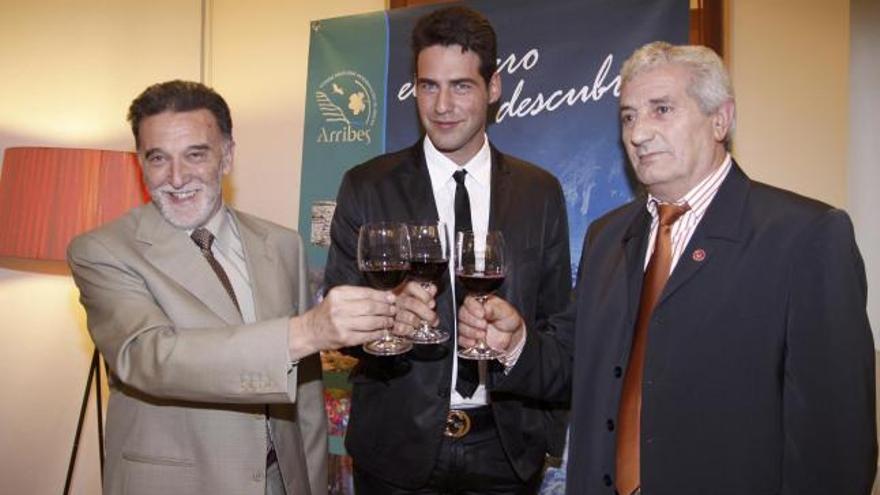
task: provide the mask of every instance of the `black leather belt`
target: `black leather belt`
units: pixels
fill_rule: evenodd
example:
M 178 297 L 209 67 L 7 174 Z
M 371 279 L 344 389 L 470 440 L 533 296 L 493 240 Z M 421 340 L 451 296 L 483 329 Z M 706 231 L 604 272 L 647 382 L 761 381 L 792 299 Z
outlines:
M 445 426 L 443 432 L 444 436 L 455 439 L 460 439 L 471 433 L 479 432 L 494 427 L 494 420 L 490 406 L 484 406 L 470 409 L 452 409 L 448 411 Z

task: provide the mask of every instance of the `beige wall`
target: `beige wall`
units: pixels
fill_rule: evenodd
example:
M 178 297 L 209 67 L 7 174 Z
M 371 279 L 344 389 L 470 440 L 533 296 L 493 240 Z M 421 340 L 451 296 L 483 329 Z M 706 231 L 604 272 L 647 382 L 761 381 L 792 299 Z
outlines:
M 23 2 L 16 0 L 0 0 L 0 135 L 0 152 L 11 146 L 46 145 L 131 149 L 133 144 L 124 116 L 129 101 L 149 83 L 174 78 L 199 79 L 201 59 L 201 0 L 96 0 Z M 308 35 L 308 20 L 383 9 L 385 0 L 335 0 L 331 2 L 268 0 L 249 2 L 218 0 L 208 3 L 211 15 L 209 77 L 232 106 L 239 149 L 233 180 L 235 205 L 292 227 L 296 223 Z M 91 349 L 75 287 L 67 275 L 45 275 L 6 263 L 0 266 L 0 389 L 5 393 L 0 410 L 0 493 L 45 495 L 61 493 Z M 79 494 L 98 494 L 97 457 L 93 412 L 90 408 L 72 491 Z
M 1 0 L 0 5 L 0 117 L 0 148 L 21 145 L 47 145 L 131 149 L 131 137 L 124 119 L 128 101 L 149 82 L 172 77 L 197 78 L 199 66 L 199 33 L 200 5 L 198 0 L 166 0 L 149 2 L 98 0 L 20 2 L 16 0 Z M 0 411 L 0 491 L 12 494 L 61 494 L 92 347 L 85 330 L 84 315 L 77 302 L 77 292 L 69 276 L 37 274 L 29 271 L 0 268 L 0 389 L 4 394 Z M 94 415 L 87 423 L 72 492 L 82 494 L 99 493 Z
M 262 0 L 243 2 L 236 0 L 214 0 L 211 46 L 212 58 L 209 82 L 223 94 L 232 108 L 235 123 L 236 165 L 233 173 L 234 203 L 244 210 L 293 228 L 297 227 L 300 189 L 301 151 L 304 116 L 309 30 L 309 21 L 351 14 L 381 10 L 385 7 L 385 0 L 337 0 L 326 2 L 303 0 L 286 1 Z
M 735 137 L 735 153 L 738 160 L 753 178 L 818 198 L 839 207 L 847 205 L 846 175 L 849 119 L 848 114 L 849 0 L 729 0 L 729 43 L 728 57 L 737 99 L 737 133 Z

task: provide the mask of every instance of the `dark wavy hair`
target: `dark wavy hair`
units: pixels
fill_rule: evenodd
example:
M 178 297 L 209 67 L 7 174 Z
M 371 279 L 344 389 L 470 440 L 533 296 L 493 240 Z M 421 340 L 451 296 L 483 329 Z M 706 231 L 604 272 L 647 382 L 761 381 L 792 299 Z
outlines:
M 485 16 L 473 9 L 462 6 L 454 6 L 436 10 L 420 18 L 413 31 L 411 42 L 413 54 L 413 67 L 417 69 L 418 55 L 423 49 L 436 45 L 446 46 L 455 45 L 461 46 L 463 52 L 470 51 L 474 52 L 480 59 L 480 73 L 487 85 L 497 68 L 497 45 L 495 31 Z
M 221 133 L 227 139 L 232 140 L 232 123 L 230 111 L 226 102 L 219 94 L 209 87 L 197 82 L 178 80 L 174 80 L 151 85 L 132 101 L 128 111 L 127 120 L 130 122 L 136 145 L 140 146 L 138 132 L 140 123 L 143 119 L 166 111 L 181 112 L 204 109 L 209 110 L 214 116 Z

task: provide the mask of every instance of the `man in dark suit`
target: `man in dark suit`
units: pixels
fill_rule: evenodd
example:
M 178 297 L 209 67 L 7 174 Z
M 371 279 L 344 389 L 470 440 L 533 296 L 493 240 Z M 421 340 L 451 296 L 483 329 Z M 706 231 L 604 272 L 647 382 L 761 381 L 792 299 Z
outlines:
M 734 96 L 722 61 L 708 48 L 655 42 L 639 49 L 623 66 L 620 105 L 622 139 L 636 176 L 648 193 L 594 221 L 585 237 L 575 302 L 565 316 L 554 321 L 555 338 L 526 329 L 526 344 L 506 377 L 494 389 L 543 399 L 573 395 L 567 493 L 672 495 L 701 494 L 869 494 L 876 469 L 874 350 L 866 310 L 865 272 L 848 215 L 829 205 L 750 180 L 726 151 L 734 124 Z M 501 348 L 522 340 L 521 322 L 514 309 L 495 299 L 484 309 L 470 303 L 460 314 L 464 342 L 485 334 Z
M 519 310 L 528 326 L 538 329 L 549 316 L 563 310 L 570 295 L 570 269 L 566 210 L 559 182 L 546 171 L 494 149 L 485 135 L 488 106 L 497 101 L 501 92 L 494 31 L 486 19 L 475 11 L 460 6 L 436 11 L 420 20 L 413 32 L 417 107 L 426 136 L 410 148 L 375 158 L 348 171 L 342 180 L 331 230 L 331 245 L 326 270 L 326 287 L 365 283 L 355 261 L 358 228 L 368 221 L 444 221 L 451 226 L 471 223 L 474 230 L 502 230 L 507 244 L 507 277 L 497 294 Z M 552 404 L 501 393 L 487 393 L 485 385 L 505 370 L 499 361 L 485 362 L 473 371 L 471 388 L 457 370 L 468 367 L 457 359 L 454 338 L 440 345 L 417 345 L 409 353 L 392 358 L 359 354 L 360 362 L 352 372 L 353 396 L 346 446 L 354 460 L 356 493 L 533 493 L 537 488 L 552 429 L 558 426 Z M 455 286 L 448 274 L 445 281 L 426 290 L 411 281 L 398 297 L 397 332 L 407 334 L 420 319 L 438 322 L 447 330 L 456 328 Z M 471 212 L 466 219 L 455 213 L 456 195 L 467 194 Z
M 243 495 L 326 494 L 328 486 L 326 466 L 327 444 L 321 368 L 316 351 L 353 345 L 376 338 L 383 326 L 392 324 L 394 295 L 362 287 L 339 287 L 319 305 L 309 310 L 304 251 L 300 236 L 294 231 L 225 206 L 221 193 L 221 178 L 232 170 L 234 145 L 230 111 L 222 96 L 198 82 L 170 81 L 150 86 L 130 104 L 129 116 L 146 185 L 153 201 L 100 228 L 77 237 L 69 247 L 68 258 L 88 319 L 89 332 L 108 365 L 110 392 L 105 443 L 107 462 L 102 489 L 107 494 Z

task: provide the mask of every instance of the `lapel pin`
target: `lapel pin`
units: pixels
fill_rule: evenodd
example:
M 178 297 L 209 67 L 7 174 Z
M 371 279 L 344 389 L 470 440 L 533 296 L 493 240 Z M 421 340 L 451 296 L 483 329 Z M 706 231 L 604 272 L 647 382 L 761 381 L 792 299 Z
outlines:
M 705 259 L 706 255 L 706 252 L 702 249 L 697 249 L 693 251 L 692 255 L 692 259 L 696 262 L 701 262 Z

